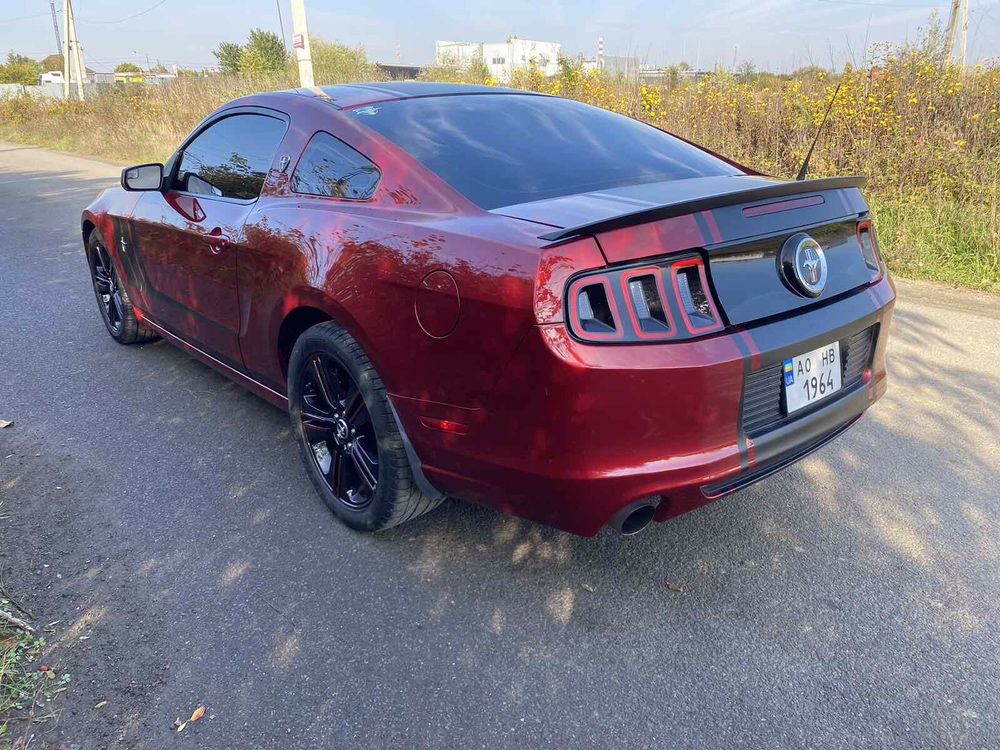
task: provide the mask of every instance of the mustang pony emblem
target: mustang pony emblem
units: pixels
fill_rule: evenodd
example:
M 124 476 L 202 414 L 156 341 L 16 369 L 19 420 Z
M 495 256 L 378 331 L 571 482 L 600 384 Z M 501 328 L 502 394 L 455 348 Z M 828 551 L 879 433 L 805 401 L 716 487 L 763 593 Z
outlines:
M 807 234 L 801 233 L 791 236 L 785 243 L 779 255 L 779 271 L 787 283 L 794 291 L 809 297 L 818 297 L 824 290 L 827 282 L 828 272 L 827 262 L 824 250 L 817 241 Z

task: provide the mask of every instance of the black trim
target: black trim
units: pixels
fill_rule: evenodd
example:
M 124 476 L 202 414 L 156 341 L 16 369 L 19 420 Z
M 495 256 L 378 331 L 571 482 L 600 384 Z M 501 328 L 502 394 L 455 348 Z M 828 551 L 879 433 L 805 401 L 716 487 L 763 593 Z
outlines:
M 863 187 L 866 178 L 859 176 L 849 176 L 799 181 L 784 182 L 764 187 L 757 187 L 650 208 L 540 235 L 539 239 L 556 242 L 576 237 L 610 231 L 648 222 L 662 220 L 737 204 L 820 191 Z
M 723 482 L 702 487 L 702 493 L 707 498 L 716 499 L 756 483 L 776 473 L 806 457 L 833 440 L 855 424 L 860 417 L 859 415 L 822 436 L 818 439 L 803 446 L 794 451 L 783 456 L 778 460 L 766 466 L 760 466 L 751 471 L 745 472 Z
M 858 419 L 870 405 L 869 396 L 870 385 L 862 383 L 840 398 L 807 416 L 770 431 L 754 440 L 757 465 L 750 471 L 740 474 L 718 483 L 702 487 L 702 492 L 706 497 L 714 499 L 756 482 L 799 460 L 833 439 Z
M 446 496 L 429 481 L 423 471 L 421 462 L 404 428 L 390 397 L 387 397 L 390 409 L 395 420 L 410 466 L 414 480 L 419 490 L 426 496 L 432 500 L 437 500 Z

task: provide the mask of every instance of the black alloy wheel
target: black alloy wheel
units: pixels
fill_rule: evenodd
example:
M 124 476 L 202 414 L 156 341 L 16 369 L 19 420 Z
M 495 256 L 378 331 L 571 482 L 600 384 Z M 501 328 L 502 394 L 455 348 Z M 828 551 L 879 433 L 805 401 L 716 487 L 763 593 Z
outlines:
M 87 257 L 94 290 L 103 321 L 109 334 L 119 343 L 127 345 L 152 341 L 158 338 L 157 334 L 140 323 L 132 304 L 126 287 L 123 283 L 110 252 L 98 229 L 93 229 L 87 240 Z
M 96 242 L 91 257 L 91 271 L 95 292 L 107 325 L 113 336 L 120 336 L 125 316 L 124 303 L 118 277 L 109 253 L 103 243 Z
M 333 513 L 346 525 L 359 531 L 378 531 L 406 522 L 437 507 L 444 500 L 440 492 L 430 496 L 423 493 L 416 482 L 401 429 L 381 378 L 357 341 L 333 320 L 310 327 L 298 337 L 290 355 L 288 371 L 288 398 L 290 417 L 307 473 L 315 489 Z
M 372 420 L 360 389 L 344 366 L 324 353 L 313 353 L 301 373 L 300 418 L 316 467 L 333 496 L 351 510 L 361 510 L 372 503 L 378 488 L 379 466 L 378 442 Z

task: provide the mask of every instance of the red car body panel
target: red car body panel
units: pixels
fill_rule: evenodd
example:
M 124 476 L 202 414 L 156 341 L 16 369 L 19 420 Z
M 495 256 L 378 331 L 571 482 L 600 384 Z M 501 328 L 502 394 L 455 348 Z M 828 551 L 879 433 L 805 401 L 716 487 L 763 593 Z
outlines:
M 844 190 L 757 207 L 706 211 L 554 243 L 538 238 L 547 230 L 621 213 L 614 196 L 579 195 L 486 211 L 465 198 L 407 154 L 320 96 L 283 93 L 252 96 L 227 105 L 218 112 L 270 109 L 289 122 L 258 201 L 238 204 L 176 191 L 136 193 L 109 189 L 83 213 L 85 235 L 95 226 L 106 240 L 139 315 L 173 341 L 281 407 L 285 405 L 289 333 L 304 321 L 335 319 L 357 339 L 380 374 L 419 464 L 415 467 L 435 489 L 580 534 L 593 535 L 620 509 L 649 496 L 660 498 L 656 519 L 663 520 L 720 497 L 758 469 L 781 465 L 796 447 L 817 445 L 832 429 L 849 426 L 886 388 L 884 351 L 895 293 L 887 276 L 786 316 L 773 316 L 690 340 L 607 345 L 580 342 L 567 327 L 564 302 L 568 283 L 577 273 L 647 258 L 727 246 L 753 237 L 868 212 L 859 192 Z M 876 338 L 864 385 L 776 431 L 777 437 L 746 438 L 740 425 L 745 378 L 789 357 L 874 326 Z M 373 198 L 362 202 L 292 193 L 288 180 L 309 139 L 320 130 L 335 135 L 379 166 L 382 176 Z M 360 106 L 401 96 L 376 88 L 337 87 L 336 106 Z M 673 185 L 670 190 L 717 195 L 723 184 L 709 179 L 698 185 Z M 775 181 L 750 175 L 737 178 L 741 188 Z M 708 275 L 724 279 L 722 266 Z

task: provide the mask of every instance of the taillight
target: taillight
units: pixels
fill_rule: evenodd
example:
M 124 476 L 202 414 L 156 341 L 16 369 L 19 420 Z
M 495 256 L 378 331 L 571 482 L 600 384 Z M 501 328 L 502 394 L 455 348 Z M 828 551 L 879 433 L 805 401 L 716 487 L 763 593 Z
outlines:
M 567 294 L 568 319 L 572 333 L 583 341 L 627 342 L 656 341 L 697 336 L 719 330 L 724 327 L 709 286 L 705 266 L 699 256 L 689 256 L 674 261 L 659 264 L 589 273 L 578 277 L 569 284 Z
M 704 265 L 699 257 L 677 262 L 671 266 L 674 288 L 680 301 L 682 314 L 689 331 L 693 334 L 702 334 L 718 330 L 723 326 L 709 289 Z
M 857 227 L 857 236 L 859 245 L 866 265 L 876 274 L 875 279 L 881 275 L 882 268 L 881 261 L 873 226 L 870 219 L 866 219 L 858 222 Z
M 621 284 L 626 297 L 627 307 L 635 334 L 641 339 L 666 339 L 675 337 L 676 331 L 663 282 L 661 268 L 655 266 L 624 271 L 621 277 Z
M 592 276 L 577 280 L 570 285 L 569 294 L 570 319 L 576 333 L 583 339 L 596 341 L 622 338 L 623 329 L 609 280 L 602 276 Z

